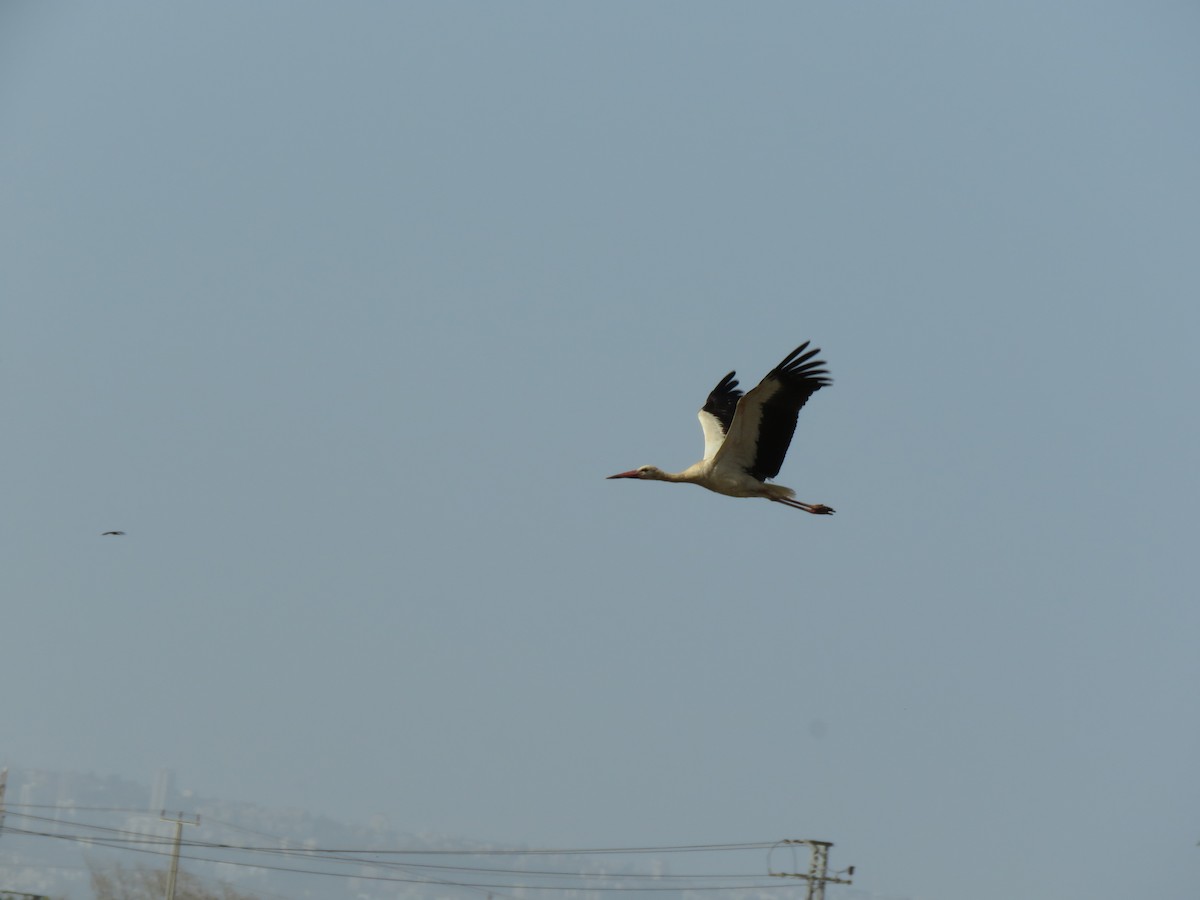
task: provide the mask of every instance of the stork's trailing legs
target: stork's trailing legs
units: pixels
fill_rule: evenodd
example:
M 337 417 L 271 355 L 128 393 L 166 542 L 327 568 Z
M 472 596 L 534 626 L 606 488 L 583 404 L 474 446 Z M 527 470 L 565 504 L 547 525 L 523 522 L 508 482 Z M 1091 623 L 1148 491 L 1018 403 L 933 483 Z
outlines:
M 835 510 L 823 504 L 811 504 L 789 498 L 769 498 L 775 502 L 779 502 L 792 507 L 817 515 L 830 515 L 836 512 Z

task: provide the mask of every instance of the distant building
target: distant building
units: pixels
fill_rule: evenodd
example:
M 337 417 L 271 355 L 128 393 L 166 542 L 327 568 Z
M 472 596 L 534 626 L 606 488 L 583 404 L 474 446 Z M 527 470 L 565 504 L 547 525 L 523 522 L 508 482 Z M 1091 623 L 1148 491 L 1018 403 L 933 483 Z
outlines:
M 152 790 L 149 808 L 153 810 L 166 810 L 173 787 L 174 776 L 172 770 L 166 767 L 158 769 Z

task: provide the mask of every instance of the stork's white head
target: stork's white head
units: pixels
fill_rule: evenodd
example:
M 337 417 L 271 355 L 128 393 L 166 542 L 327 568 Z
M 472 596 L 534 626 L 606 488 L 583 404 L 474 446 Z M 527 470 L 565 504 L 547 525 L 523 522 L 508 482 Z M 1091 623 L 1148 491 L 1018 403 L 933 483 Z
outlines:
M 663 480 L 664 471 L 654 466 L 648 465 L 644 465 L 635 469 L 609 476 L 608 479 L 632 478 L 646 480 Z

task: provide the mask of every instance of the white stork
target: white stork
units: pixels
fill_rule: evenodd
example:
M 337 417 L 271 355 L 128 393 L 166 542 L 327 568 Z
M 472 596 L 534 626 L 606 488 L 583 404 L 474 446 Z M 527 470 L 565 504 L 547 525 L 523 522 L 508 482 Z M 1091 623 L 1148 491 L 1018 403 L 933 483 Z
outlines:
M 704 458 L 679 473 L 666 472 L 654 466 L 646 466 L 609 476 L 610 479 L 630 478 L 696 484 L 718 493 L 736 497 L 761 497 L 818 515 L 830 515 L 835 511 L 826 505 L 806 503 L 795 499 L 793 489 L 766 482 L 778 474 L 793 436 L 799 411 L 815 391 L 832 383 L 821 359 L 812 359 L 821 351 L 804 342 L 768 373 L 756 387 L 743 396 L 733 371 L 726 375 L 711 392 L 698 415 L 705 438 Z

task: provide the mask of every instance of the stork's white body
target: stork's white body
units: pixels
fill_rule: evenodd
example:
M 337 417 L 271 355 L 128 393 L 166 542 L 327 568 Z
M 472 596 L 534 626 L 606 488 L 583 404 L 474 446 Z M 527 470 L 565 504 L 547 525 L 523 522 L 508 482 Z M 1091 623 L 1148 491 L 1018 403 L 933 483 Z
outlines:
M 677 473 L 666 472 L 651 466 L 639 467 L 637 476 L 622 474 L 613 477 L 636 477 L 652 480 L 695 484 L 717 493 L 739 498 L 764 497 L 771 499 L 792 497 L 795 491 L 781 485 L 766 483 L 728 465 L 719 465 L 715 459 L 704 459 Z
M 820 350 L 807 351 L 807 342 L 790 354 L 753 389 L 743 396 L 731 371 L 714 389 L 698 414 L 705 441 L 704 459 L 676 474 L 652 466 L 644 466 L 609 477 L 696 484 L 714 492 L 734 497 L 761 497 L 819 515 L 833 514 L 834 510 L 823 504 L 811 504 L 796 500 L 792 489 L 766 481 L 778 473 L 791 441 L 799 411 L 814 392 L 831 383 L 821 361 L 812 359 Z

